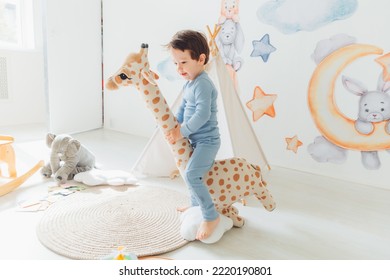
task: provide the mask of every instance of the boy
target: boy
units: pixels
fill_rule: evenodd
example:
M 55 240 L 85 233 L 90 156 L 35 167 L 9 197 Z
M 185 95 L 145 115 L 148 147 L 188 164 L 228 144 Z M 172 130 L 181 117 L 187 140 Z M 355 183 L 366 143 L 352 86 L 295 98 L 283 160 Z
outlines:
M 176 117 L 180 125 L 166 133 L 166 138 L 171 144 L 184 137 L 188 138 L 193 148 L 193 153 L 186 167 L 184 179 L 189 188 L 191 196 L 191 207 L 200 206 L 202 212 L 203 220 L 197 232 L 196 239 L 200 240 L 205 239 L 211 235 L 217 226 L 220 220 L 219 214 L 216 210 L 213 202 L 208 190 L 203 181 L 203 176 L 210 168 L 214 162 L 215 158 L 220 146 L 220 137 L 217 119 L 217 91 L 213 83 L 204 69 L 209 59 L 210 51 L 205 36 L 201 33 L 190 30 L 183 30 L 175 34 L 170 42 L 167 46 L 170 52 L 179 74 L 187 81 L 183 88 L 183 100 L 177 113 Z M 184 207 L 177 209 L 182 212 L 190 207 Z

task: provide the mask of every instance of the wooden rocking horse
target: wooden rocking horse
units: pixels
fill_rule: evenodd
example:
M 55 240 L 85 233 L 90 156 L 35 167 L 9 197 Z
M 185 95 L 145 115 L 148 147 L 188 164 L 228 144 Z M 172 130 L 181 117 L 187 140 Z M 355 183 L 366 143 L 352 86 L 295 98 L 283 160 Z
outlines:
M 0 136 L 0 163 L 5 163 L 8 169 L 8 176 L 3 176 L 1 166 L 0 167 L 0 178 L 10 179 L 5 182 L 7 183 L 0 184 L 0 196 L 7 194 L 12 191 L 18 187 L 22 184 L 37 171 L 43 166 L 44 162 L 43 160 L 39 161 L 37 164 L 24 174 L 18 177 L 17 176 L 15 154 L 12 144 L 14 142 L 14 138 L 10 136 Z

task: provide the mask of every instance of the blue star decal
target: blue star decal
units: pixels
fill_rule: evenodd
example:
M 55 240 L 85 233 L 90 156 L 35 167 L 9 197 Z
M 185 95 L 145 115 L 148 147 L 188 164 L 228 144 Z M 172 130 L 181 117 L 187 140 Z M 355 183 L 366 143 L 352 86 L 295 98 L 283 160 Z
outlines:
M 252 42 L 253 46 L 253 50 L 250 56 L 253 57 L 260 56 L 263 60 L 265 63 L 268 60 L 270 53 L 274 52 L 276 49 L 275 47 L 270 44 L 269 35 L 270 34 L 266 34 L 259 40 L 253 40 Z

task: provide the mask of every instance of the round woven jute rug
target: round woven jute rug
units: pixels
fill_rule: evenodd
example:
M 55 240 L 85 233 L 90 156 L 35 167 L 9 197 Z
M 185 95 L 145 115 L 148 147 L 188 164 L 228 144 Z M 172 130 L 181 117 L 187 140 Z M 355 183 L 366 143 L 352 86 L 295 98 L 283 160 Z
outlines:
M 188 203 L 188 198 L 183 193 L 160 187 L 136 186 L 103 186 L 89 188 L 71 195 L 52 204 L 45 212 L 37 227 L 37 235 L 42 244 L 56 253 L 72 259 L 85 259 L 89 260 L 100 259 L 122 246 L 129 252 L 141 257 L 162 254 L 179 248 L 189 243 L 180 236 L 180 219 L 176 207 L 181 206 Z

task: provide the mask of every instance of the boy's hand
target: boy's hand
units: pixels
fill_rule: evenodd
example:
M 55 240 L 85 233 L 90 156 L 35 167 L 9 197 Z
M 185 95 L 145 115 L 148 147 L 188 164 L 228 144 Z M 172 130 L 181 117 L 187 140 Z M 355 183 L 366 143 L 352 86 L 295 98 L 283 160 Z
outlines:
M 181 135 L 180 129 L 181 127 L 179 123 L 175 128 L 172 129 L 165 133 L 165 136 L 167 140 L 170 144 L 174 144 L 177 141 L 183 138 L 182 133 Z

